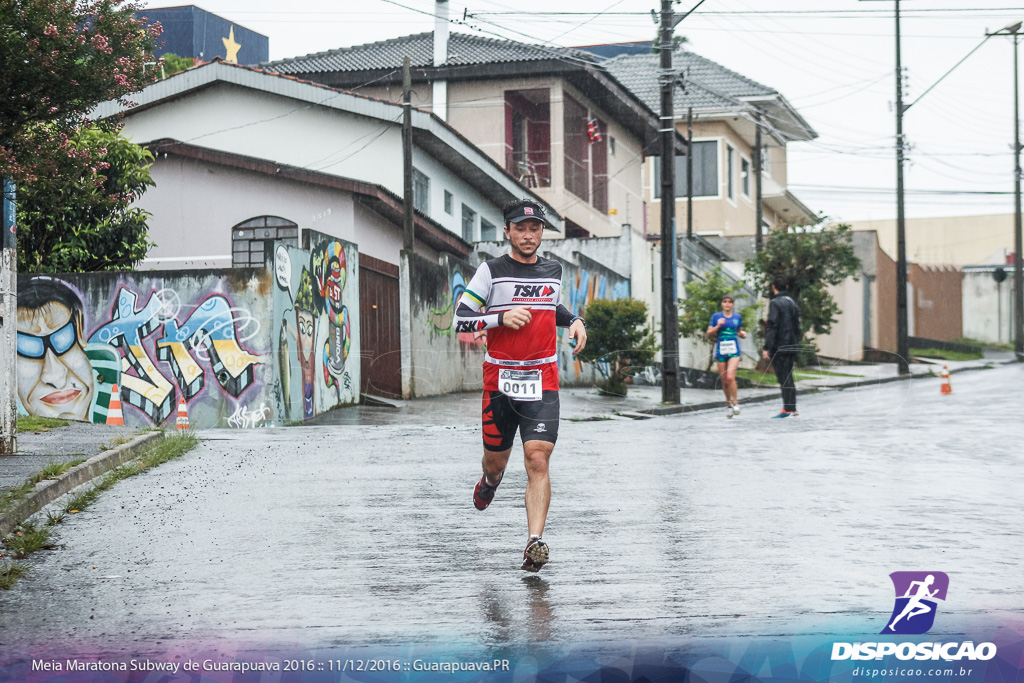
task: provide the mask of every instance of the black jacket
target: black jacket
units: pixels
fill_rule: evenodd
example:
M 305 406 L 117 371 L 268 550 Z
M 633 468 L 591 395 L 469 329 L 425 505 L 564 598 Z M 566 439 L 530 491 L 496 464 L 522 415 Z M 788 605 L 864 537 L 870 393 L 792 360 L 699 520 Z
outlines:
M 764 349 L 773 355 L 778 352 L 787 353 L 796 353 L 802 340 L 799 318 L 799 308 L 796 302 L 789 296 L 788 292 L 780 292 L 770 301 L 769 314 L 766 329 Z

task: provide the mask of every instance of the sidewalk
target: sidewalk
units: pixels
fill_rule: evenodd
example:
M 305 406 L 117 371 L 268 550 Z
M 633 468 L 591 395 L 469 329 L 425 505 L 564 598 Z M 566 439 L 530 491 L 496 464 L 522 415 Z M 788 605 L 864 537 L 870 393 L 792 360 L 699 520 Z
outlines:
M 721 390 L 681 387 L 679 405 L 666 405 L 661 402 L 661 386 L 631 385 L 625 398 L 601 395 L 594 387 L 563 387 L 560 391 L 561 419 L 573 421 L 611 420 L 642 420 L 657 416 L 725 407 L 725 401 Z M 481 393 L 474 391 L 410 400 L 383 399 L 382 406 L 365 405 L 341 408 L 319 415 L 306 425 L 377 425 L 400 424 L 478 425 Z M 1014 360 L 1012 352 L 986 351 L 983 359 L 971 361 L 924 361 L 911 364 L 911 377 L 900 377 L 896 364 L 829 365 L 820 369 L 834 375 L 800 379 L 796 383 L 799 395 L 937 375 L 945 364 L 952 373 L 989 367 Z M 779 388 L 775 385 L 739 390 L 741 404 L 771 401 L 781 401 Z M 797 369 L 797 375 L 811 374 L 804 369 Z
M 18 453 L 11 455 L 0 455 L 0 492 L 19 486 L 51 463 L 62 463 L 90 458 L 99 454 L 119 440 L 131 438 L 140 433 L 137 429 L 128 427 L 74 422 L 66 426 L 54 428 L 44 431 L 23 431 L 18 434 Z

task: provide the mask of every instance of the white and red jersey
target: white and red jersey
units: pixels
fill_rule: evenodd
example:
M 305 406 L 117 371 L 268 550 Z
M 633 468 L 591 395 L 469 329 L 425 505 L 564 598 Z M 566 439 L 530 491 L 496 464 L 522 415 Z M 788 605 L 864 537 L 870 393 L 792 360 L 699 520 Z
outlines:
M 498 390 L 498 368 L 541 369 L 543 390 L 558 390 L 557 343 L 556 326 L 568 327 L 574 317 L 561 303 L 562 267 L 558 262 L 540 257 L 532 264 L 523 263 L 506 255 L 481 264 L 461 297 L 456 309 L 455 322 L 457 332 L 487 330 L 487 352 L 484 362 L 484 390 Z M 502 325 L 502 313 L 520 306 L 531 308 L 531 322 L 516 331 Z

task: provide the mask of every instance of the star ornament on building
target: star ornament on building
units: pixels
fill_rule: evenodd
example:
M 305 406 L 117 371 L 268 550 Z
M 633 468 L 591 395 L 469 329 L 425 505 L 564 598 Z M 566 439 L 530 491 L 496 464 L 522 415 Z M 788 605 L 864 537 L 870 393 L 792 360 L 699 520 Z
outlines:
M 225 61 L 231 63 L 237 64 L 238 60 L 237 55 L 242 45 L 235 41 L 233 26 L 229 28 L 229 38 L 221 38 L 226 50 L 226 54 Z

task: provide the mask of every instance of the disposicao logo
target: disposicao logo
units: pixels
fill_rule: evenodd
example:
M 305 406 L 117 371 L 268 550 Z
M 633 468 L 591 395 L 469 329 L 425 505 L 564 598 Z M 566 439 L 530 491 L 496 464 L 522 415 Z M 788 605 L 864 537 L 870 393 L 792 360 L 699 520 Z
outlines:
M 895 592 L 895 602 L 892 613 L 880 635 L 920 635 L 928 632 L 933 626 L 939 601 L 945 601 L 950 580 L 945 573 L 937 571 L 903 571 L 890 574 Z M 831 660 L 879 660 L 887 656 L 894 656 L 900 660 L 986 661 L 995 657 L 997 650 L 993 643 L 985 642 L 976 645 L 971 641 L 958 642 L 875 642 L 833 643 Z
M 894 586 L 896 598 L 892 614 L 886 626 L 880 633 L 885 634 L 918 635 L 928 632 L 933 625 L 937 608 L 937 601 L 945 601 L 949 584 L 949 578 L 945 573 L 937 571 L 924 572 L 920 571 L 902 571 L 889 574 Z

